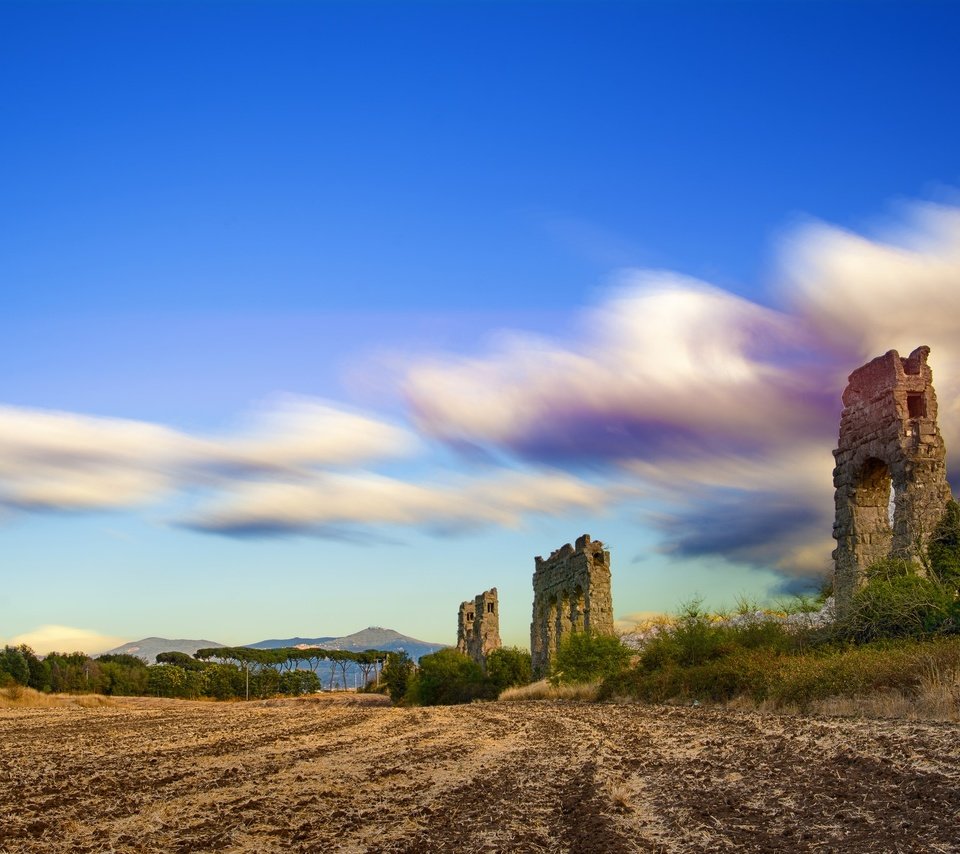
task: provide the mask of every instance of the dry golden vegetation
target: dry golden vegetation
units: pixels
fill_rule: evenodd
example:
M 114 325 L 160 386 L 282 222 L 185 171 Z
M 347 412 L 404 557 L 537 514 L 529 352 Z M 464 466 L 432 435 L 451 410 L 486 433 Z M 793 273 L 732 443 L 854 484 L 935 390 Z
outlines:
M 831 716 L 893 718 L 905 720 L 919 720 L 960 722 L 960 668 L 933 666 L 915 677 L 916 684 L 906 691 L 901 688 L 876 689 L 870 692 L 850 695 L 834 695 L 808 702 L 802 708 L 796 703 L 781 703 L 770 700 L 758 702 L 745 695 L 739 696 L 725 704 L 727 708 L 799 714 L 808 713 Z
M 958 850 L 957 817 L 960 806 L 960 725 L 946 723 L 788 716 L 731 710 L 557 701 L 482 703 L 451 707 L 391 708 L 379 697 L 356 696 L 339 701 L 290 699 L 243 704 L 119 698 L 100 708 L 62 707 L 0 709 L 0 852 L 79 852 L 513 852 L 752 851 L 945 852 Z
M 101 695 L 89 694 L 78 695 L 62 694 L 51 694 L 40 692 L 28 687 L 13 683 L 0 689 L 0 709 L 52 708 L 69 706 L 87 708 L 92 708 L 111 705 L 113 701 L 109 698 Z
M 596 700 L 600 690 L 600 682 L 553 684 L 547 678 L 530 684 L 506 689 L 498 696 L 501 701 L 541 700 L 545 699 L 556 700 L 578 700 L 591 701 Z

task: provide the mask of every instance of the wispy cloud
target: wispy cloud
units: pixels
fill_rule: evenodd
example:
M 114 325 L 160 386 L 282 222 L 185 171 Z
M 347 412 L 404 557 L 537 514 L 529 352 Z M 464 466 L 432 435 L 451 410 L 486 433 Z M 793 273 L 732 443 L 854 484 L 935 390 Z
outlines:
M 625 272 L 609 295 L 553 337 L 511 332 L 472 354 L 444 352 L 397 367 L 414 430 L 317 400 L 280 399 L 228 434 L 203 436 L 143 422 L 0 407 L 0 511 L 126 507 L 203 486 L 201 497 L 178 523 L 197 530 L 239 536 L 304 534 L 346 538 L 381 527 L 405 526 L 455 533 L 482 525 L 517 526 L 528 514 L 564 514 L 632 502 L 661 536 L 661 551 L 682 556 L 715 555 L 777 570 L 792 579 L 821 574 L 829 564 L 832 499 L 831 467 L 845 376 L 865 360 L 895 347 L 905 354 L 921 344 L 931 345 L 942 430 L 954 454 L 960 445 L 960 208 L 917 204 L 893 233 L 871 238 L 821 223 L 803 225 L 783 240 L 775 309 L 671 272 Z M 470 451 L 488 463 L 455 476 L 429 473 L 436 445 Z M 389 476 L 376 471 L 378 461 L 404 454 L 419 455 L 416 477 Z
M 831 349 L 843 377 L 861 362 L 894 348 L 905 355 L 922 343 L 932 347 L 931 363 L 940 406 L 940 420 L 948 448 L 960 453 L 960 245 L 960 208 L 920 203 L 906 208 L 902 219 L 877 240 L 822 223 L 811 223 L 787 236 L 782 247 L 783 292 L 793 311 L 815 330 L 824 347 Z
M 648 492 L 646 520 L 661 533 L 661 552 L 686 557 L 715 555 L 777 571 L 789 576 L 820 577 L 829 572 L 832 541 L 833 494 L 832 471 L 834 463 L 829 442 L 798 438 L 792 444 L 750 454 L 696 453 L 685 459 L 651 461 L 634 458 L 623 466 Z
M 824 416 L 836 408 L 835 401 L 806 363 L 814 350 L 805 330 L 791 317 L 690 279 L 664 273 L 632 273 L 604 304 L 584 314 L 563 339 L 547 340 L 517 335 L 486 354 L 471 358 L 440 358 L 412 366 L 405 385 L 415 423 L 424 433 L 455 445 L 494 445 L 529 459 L 568 462 L 682 456 L 706 447 L 746 449 L 780 444 L 823 428 Z
M 960 286 L 960 209 L 920 204 L 910 209 L 904 223 L 893 233 L 873 239 L 824 224 L 809 224 L 793 232 L 783 244 L 779 288 L 783 308 L 777 311 L 693 280 L 666 273 L 628 273 L 612 296 L 559 337 L 548 339 L 518 335 L 474 357 L 437 358 L 412 365 L 405 386 L 418 429 L 449 444 L 567 466 L 606 464 L 614 479 L 624 471 L 645 494 L 647 521 L 660 529 L 664 552 L 687 556 L 717 555 L 799 576 L 821 575 L 831 564 L 832 456 L 846 375 L 865 360 L 894 348 L 906 354 L 922 343 L 931 346 L 944 436 L 955 454 L 960 442 Z
M 411 433 L 390 423 L 310 399 L 283 397 L 257 413 L 233 433 L 219 436 L 192 435 L 152 423 L 35 409 L 0 407 L 0 506 L 22 510 L 77 510 L 127 507 L 159 500 L 172 491 L 199 485 L 208 487 L 236 478 L 283 474 L 290 477 L 308 476 L 314 467 L 336 468 L 407 453 L 417 444 Z
M 211 504 L 192 514 L 183 524 L 194 529 L 237 536 L 297 533 L 339 538 L 353 526 L 387 525 L 416 526 L 448 534 L 492 525 L 515 527 L 530 514 L 556 515 L 573 510 L 596 510 L 611 502 L 610 492 L 559 472 L 528 471 L 504 473 L 478 478 L 460 478 L 434 483 L 412 483 L 371 473 L 323 474 L 301 483 L 285 481 L 237 484 L 226 490 Z

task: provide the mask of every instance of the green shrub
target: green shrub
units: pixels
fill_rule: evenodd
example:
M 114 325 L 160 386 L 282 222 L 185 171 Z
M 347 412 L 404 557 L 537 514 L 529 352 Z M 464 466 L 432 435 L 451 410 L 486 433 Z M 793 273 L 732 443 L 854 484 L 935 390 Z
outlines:
M 0 684 L 10 682 L 25 686 L 30 678 L 30 669 L 26 658 L 21 649 L 7 645 L 0 654 Z
M 916 696 L 926 675 L 939 672 L 956 672 L 960 667 L 960 638 L 951 637 L 924 641 L 902 640 L 884 640 L 862 645 L 826 645 L 812 651 L 785 653 L 770 649 L 737 649 L 727 656 L 694 666 L 681 666 L 672 661 L 652 672 L 636 667 L 605 681 L 601 689 L 600 697 L 629 696 L 647 702 L 724 702 L 741 697 L 762 703 L 806 709 L 818 701 L 836 697 L 858 697 L 887 692 L 909 697 Z
M 393 702 L 399 702 L 405 699 L 410 681 L 413 677 L 416 668 L 410 656 L 404 651 L 388 653 L 381 675 L 381 683 L 385 688 Z
M 883 638 L 920 638 L 952 628 L 951 616 L 954 609 L 954 597 L 937 579 L 919 577 L 912 568 L 905 571 L 898 570 L 891 560 L 872 567 L 867 583 L 854 594 L 849 613 L 837 629 L 839 635 L 861 643 Z
M 131 665 L 116 661 L 105 660 L 101 656 L 98 660 L 101 673 L 99 689 L 103 694 L 118 696 L 137 696 L 146 694 L 149 690 L 148 677 L 148 668 L 143 661 L 139 661 L 139 665 Z
M 486 677 L 492 688 L 498 694 L 507 688 L 528 685 L 532 678 L 531 653 L 516 647 L 502 647 L 492 651 L 488 656 L 486 664 Z
M 960 504 L 952 500 L 947 503 L 944 515 L 933 531 L 928 544 L 927 553 L 931 574 L 955 593 L 960 585 Z
M 417 676 L 408 683 L 406 700 L 412 704 L 431 705 L 445 705 L 465 703 L 484 698 L 491 699 L 497 695 L 485 678 L 482 668 L 470 658 L 454 649 L 448 648 L 420 658 Z
M 627 695 L 649 702 L 661 703 L 692 700 L 722 702 L 744 693 L 761 700 L 767 696 L 771 669 L 779 655 L 771 650 L 757 650 L 739 649 L 719 658 L 694 665 L 682 665 L 670 660 L 662 666 L 652 670 L 637 667 L 606 680 L 601 690 L 601 696 Z
M 585 683 L 615 676 L 629 665 L 633 652 L 623 645 L 617 636 L 587 632 L 575 632 L 562 639 L 552 661 L 550 681 L 556 684 Z
M 295 669 L 281 674 L 279 680 L 279 692 L 291 696 L 300 696 L 321 691 L 320 679 L 313 670 Z
M 658 651 L 652 651 L 652 658 L 675 662 L 680 665 L 693 666 L 721 657 L 729 652 L 732 647 L 728 632 L 720 625 L 714 624 L 707 613 L 702 609 L 700 600 L 694 600 L 683 605 L 676 623 L 672 629 L 652 642 L 662 641 L 663 649 Z
M 207 695 L 219 700 L 225 700 L 245 697 L 246 689 L 245 673 L 234 664 L 222 663 L 210 663 L 205 665 L 203 671 L 206 681 L 206 691 Z

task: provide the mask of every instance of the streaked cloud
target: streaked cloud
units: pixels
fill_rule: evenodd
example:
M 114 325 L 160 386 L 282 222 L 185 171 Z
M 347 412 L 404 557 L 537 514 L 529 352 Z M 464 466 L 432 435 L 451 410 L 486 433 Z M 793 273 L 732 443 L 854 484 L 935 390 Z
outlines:
M 612 502 L 612 493 L 560 472 L 525 471 L 475 478 L 462 477 L 434 483 L 412 483 L 371 473 L 321 474 L 307 481 L 240 483 L 222 492 L 210 505 L 201 508 L 182 523 L 198 530 L 238 536 L 295 533 L 339 537 L 353 526 L 417 526 L 440 532 L 466 531 L 491 525 L 516 527 L 527 514 L 557 515 L 571 511 L 594 511 Z
M 565 337 L 547 341 L 519 335 L 501 342 L 488 353 L 474 358 L 441 358 L 411 366 L 405 385 L 415 423 L 424 433 L 457 446 L 496 446 L 528 459 L 571 462 L 686 455 L 706 447 L 747 449 L 781 444 L 793 437 L 823 430 L 824 418 L 836 405 L 804 364 L 813 348 L 802 326 L 789 316 L 687 278 L 665 273 L 629 274 L 609 300 L 583 315 Z
M 608 299 L 554 339 L 508 336 L 475 357 L 441 357 L 412 364 L 405 385 L 413 417 L 421 431 L 453 446 L 563 466 L 606 465 L 615 480 L 627 471 L 645 509 L 641 518 L 661 531 L 663 552 L 686 556 L 714 555 L 774 569 L 792 577 L 821 575 L 830 567 L 833 463 L 841 394 L 848 373 L 868 359 L 895 348 L 905 355 L 922 343 L 931 346 L 943 433 L 955 460 L 960 443 L 960 340 L 956 335 L 960 306 L 960 209 L 919 204 L 908 209 L 902 225 L 881 237 L 867 237 L 821 223 L 804 225 L 783 241 L 778 291 L 783 308 L 775 310 L 690 279 L 659 272 L 629 273 Z
M 25 644 L 33 649 L 39 655 L 45 655 L 51 652 L 84 652 L 90 655 L 95 655 L 123 644 L 127 639 L 103 634 L 94 630 L 67 626 L 48 624 L 10 638 L 5 643 L 14 646 Z
M 829 443 L 799 440 L 787 447 L 780 446 L 756 455 L 697 454 L 685 459 L 650 461 L 638 459 L 624 463 L 625 470 L 648 490 L 646 521 L 661 533 L 661 552 L 684 557 L 719 555 L 732 560 L 772 569 L 789 576 L 821 577 L 829 571 L 832 548 L 833 491 L 832 472 L 834 463 Z
M 452 533 L 482 526 L 517 526 L 530 514 L 563 515 L 630 504 L 640 524 L 659 531 L 661 553 L 687 557 L 715 556 L 779 571 L 792 585 L 829 568 L 833 507 L 831 474 L 842 388 L 850 370 L 893 347 L 906 354 L 922 343 L 931 346 L 942 428 L 955 457 L 960 444 L 960 208 L 917 204 L 887 235 L 868 237 L 821 223 L 807 223 L 782 241 L 775 307 L 759 304 L 697 280 L 661 271 L 626 271 L 603 299 L 553 336 L 503 332 L 476 352 L 409 357 L 396 366 L 414 430 L 325 402 L 281 397 L 227 434 L 202 436 L 144 422 L 0 406 L 0 511 L 128 507 L 187 491 L 195 502 L 177 523 L 196 530 L 235 536 L 308 535 L 350 538 L 397 526 Z M 377 463 L 403 454 L 417 457 L 416 474 L 386 476 Z M 451 474 L 443 448 L 453 448 L 486 462 Z
M 417 442 L 409 431 L 384 421 L 309 399 L 284 397 L 254 414 L 235 432 L 219 436 L 193 435 L 152 423 L 44 410 L 0 406 L 0 506 L 22 510 L 76 510 L 127 507 L 159 500 L 170 492 L 196 486 L 211 486 L 239 477 L 254 477 L 282 473 L 291 477 L 308 476 L 315 467 L 336 468 L 409 453 Z
M 794 312 L 815 330 L 823 347 L 832 350 L 842 386 L 848 373 L 865 360 L 895 348 L 904 356 L 923 343 L 932 348 L 931 360 L 940 408 L 939 421 L 953 460 L 960 460 L 960 299 L 960 207 L 916 203 L 904 209 L 902 218 L 877 240 L 822 223 L 812 223 L 794 232 L 784 241 L 782 252 L 783 290 Z

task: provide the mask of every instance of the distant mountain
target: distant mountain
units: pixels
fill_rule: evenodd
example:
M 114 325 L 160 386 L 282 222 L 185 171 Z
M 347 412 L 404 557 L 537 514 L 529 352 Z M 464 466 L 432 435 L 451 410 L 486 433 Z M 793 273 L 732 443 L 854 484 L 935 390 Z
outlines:
M 140 640 L 127 643 L 108 651 L 103 654 L 130 654 L 141 658 L 149 664 L 156 664 L 156 654 L 163 652 L 181 652 L 192 656 L 198 649 L 203 648 L 224 646 L 224 644 L 208 640 L 182 639 L 169 639 L 157 637 L 150 637 Z
M 269 639 L 245 645 L 248 647 L 260 649 L 270 649 L 294 647 L 318 647 L 337 639 L 331 636 L 326 637 L 314 638 L 302 638 L 298 637 L 285 639 Z
M 388 651 L 405 651 L 416 662 L 423 656 L 443 649 L 446 645 L 419 640 L 402 634 L 394 630 L 380 627 L 369 627 L 355 633 L 342 637 L 336 637 L 269 639 L 245 645 L 252 648 L 269 649 L 288 647 L 310 647 L 354 651 L 373 649 Z M 141 658 L 149 664 L 155 664 L 157 653 L 174 651 L 192 655 L 200 648 L 226 646 L 218 641 L 151 637 L 125 644 L 110 650 L 106 654 L 130 654 Z M 317 672 L 325 686 L 337 677 L 331 664 L 319 663 Z M 348 685 L 353 683 L 355 677 L 354 668 L 351 664 L 348 668 Z
M 300 646 L 312 646 L 328 649 L 355 651 L 374 649 L 386 651 L 406 651 L 416 662 L 423 656 L 443 649 L 447 645 L 422 641 L 402 634 L 394 630 L 380 627 L 369 627 L 353 634 L 341 637 L 326 637 L 311 639 L 298 638 L 264 640 L 245 645 L 254 648 L 274 648 Z

